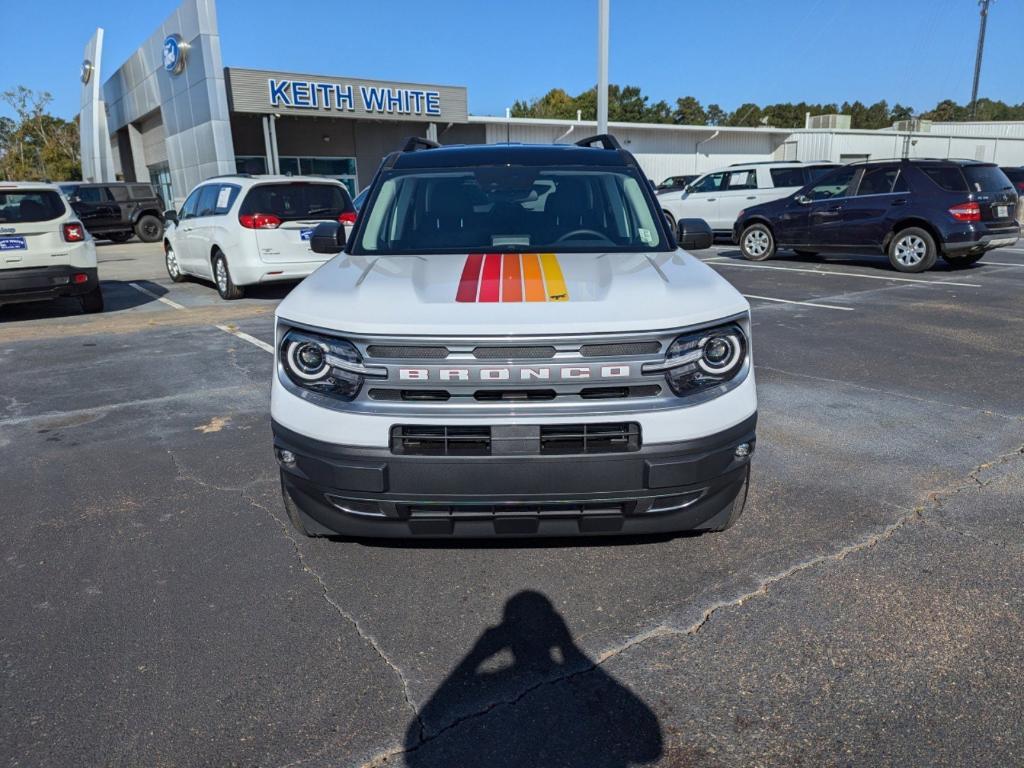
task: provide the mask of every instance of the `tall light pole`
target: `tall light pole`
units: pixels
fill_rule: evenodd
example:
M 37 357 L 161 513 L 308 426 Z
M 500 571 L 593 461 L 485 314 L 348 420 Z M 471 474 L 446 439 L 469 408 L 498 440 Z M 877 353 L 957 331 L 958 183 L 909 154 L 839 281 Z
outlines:
M 979 0 L 980 12 L 980 25 L 975 64 L 970 110 L 972 120 L 976 116 L 977 100 L 984 45 L 989 7 L 991 0 Z
M 609 6 L 610 0 L 598 0 L 598 72 L 597 95 L 597 134 L 605 134 L 608 130 L 608 58 L 609 24 Z

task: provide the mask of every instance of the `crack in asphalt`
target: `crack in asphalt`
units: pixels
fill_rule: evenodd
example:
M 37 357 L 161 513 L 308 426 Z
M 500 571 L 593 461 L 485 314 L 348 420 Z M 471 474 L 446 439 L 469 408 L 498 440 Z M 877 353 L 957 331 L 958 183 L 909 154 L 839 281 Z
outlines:
M 293 551 L 302 570 L 315 580 L 321 591 L 323 600 L 340 616 L 350 623 L 360 638 L 369 645 L 378 656 L 392 671 L 398 679 L 401 685 L 406 705 L 415 717 L 421 739 L 425 728 L 420 712 L 413 700 L 409 681 L 402 670 L 388 655 L 374 636 L 367 631 L 356 617 L 337 602 L 331 595 L 324 577 L 317 571 L 310 567 L 300 546 L 287 523 L 283 521 L 268 507 L 242 490 L 242 498 L 252 506 L 262 510 L 271 518 L 291 544 Z M 314 755 L 286 765 L 296 766 L 318 755 Z
M 233 492 L 243 494 L 249 488 L 257 484 L 273 480 L 273 476 L 264 476 L 258 477 L 240 486 L 220 486 L 202 479 L 186 467 L 171 449 L 167 448 L 165 450 L 174 465 L 177 478 L 193 483 L 201 487 L 223 492 Z
M 840 562 L 850 555 L 867 550 L 892 538 L 896 533 L 910 523 L 927 522 L 925 515 L 928 508 L 940 509 L 942 497 L 954 495 L 968 488 L 984 488 L 985 484 L 977 476 L 985 470 L 1024 455 L 1024 445 L 988 462 L 982 463 L 969 472 L 961 482 L 952 487 L 927 494 L 927 503 L 906 511 L 893 522 L 879 530 L 833 552 L 808 559 L 760 580 L 755 588 L 731 599 L 719 601 L 706 608 L 697 621 L 684 628 L 677 627 L 664 623 L 629 638 L 618 645 L 599 654 L 594 662 L 580 669 L 535 683 L 513 697 L 492 702 L 475 712 L 459 717 L 428 736 L 422 719 L 418 717 L 420 738 L 412 747 L 395 748 L 379 754 L 364 764 L 362 768 L 376 768 L 396 756 L 413 753 L 448 732 L 469 721 L 484 717 L 499 707 L 515 705 L 528 696 L 543 687 L 561 684 L 594 671 L 611 660 L 637 647 L 660 637 L 697 635 L 719 611 L 742 606 L 749 600 L 766 595 L 772 587 L 797 574 L 815 567 Z

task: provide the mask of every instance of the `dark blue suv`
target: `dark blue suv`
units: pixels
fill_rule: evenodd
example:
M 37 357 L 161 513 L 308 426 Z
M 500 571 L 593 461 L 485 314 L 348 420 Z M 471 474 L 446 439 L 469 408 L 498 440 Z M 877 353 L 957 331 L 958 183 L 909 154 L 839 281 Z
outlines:
M 790 196 L 741 210 L 734 227 L 733 239 L 747 259 L 757 261 L 772 257 L 778 248 L 790 248 L 802 255 L 836 252 L 886 254 L 892 267 L 900 272 L 921 272 L 932 267 L 940 255 L 956 269 L 976 263 L 987 250 L 1016 243 L 1021 229 L 1015 219 L 1018 198 L 1012 182 L 995 164 L 961 160 L 907 159 L 853 163 L 836 169 Z

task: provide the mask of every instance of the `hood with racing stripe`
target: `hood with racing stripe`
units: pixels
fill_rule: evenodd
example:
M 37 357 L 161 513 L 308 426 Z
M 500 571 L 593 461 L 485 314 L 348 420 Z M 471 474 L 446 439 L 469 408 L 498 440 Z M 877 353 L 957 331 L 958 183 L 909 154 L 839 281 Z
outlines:
M 381 256 L 339 254 L 296 287 L 277 309 L 278 318 L 338 332 L 366 335 L 500 336 L 630 332 L 673 328 L 712 321 L 748 310 L 747 301 L 714 271 L 688 253 L 680 250 L 673 253 L 490 253 Z

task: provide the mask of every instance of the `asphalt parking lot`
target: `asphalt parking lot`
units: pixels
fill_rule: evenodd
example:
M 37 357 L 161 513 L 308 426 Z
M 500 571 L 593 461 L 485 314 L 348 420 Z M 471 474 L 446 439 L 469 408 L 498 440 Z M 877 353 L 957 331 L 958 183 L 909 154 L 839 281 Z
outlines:
M 544 543 L 361 543 L 297 538 L 281 507 L 268 415 L 273 310 L 288 288 L 266 288 L 239 302 L 223 303 L 209 285 L 168 281 L 158 247 L 134 243 L 99 247 L 107 313 L 83 317 L 73 302 L 0 307 L 0 494 L 3 528 L 0 605 L 0 759 L 8 766 L 629 766 L 1024 765 L 1024 247 L 994 251 L 972 269 L 897 275 L 881 256 L 744 262 L 730 245 L 697 254 L 751 298 L 760 411 L 758 452 L 747 510 L 736 528 L 719 535 Z

